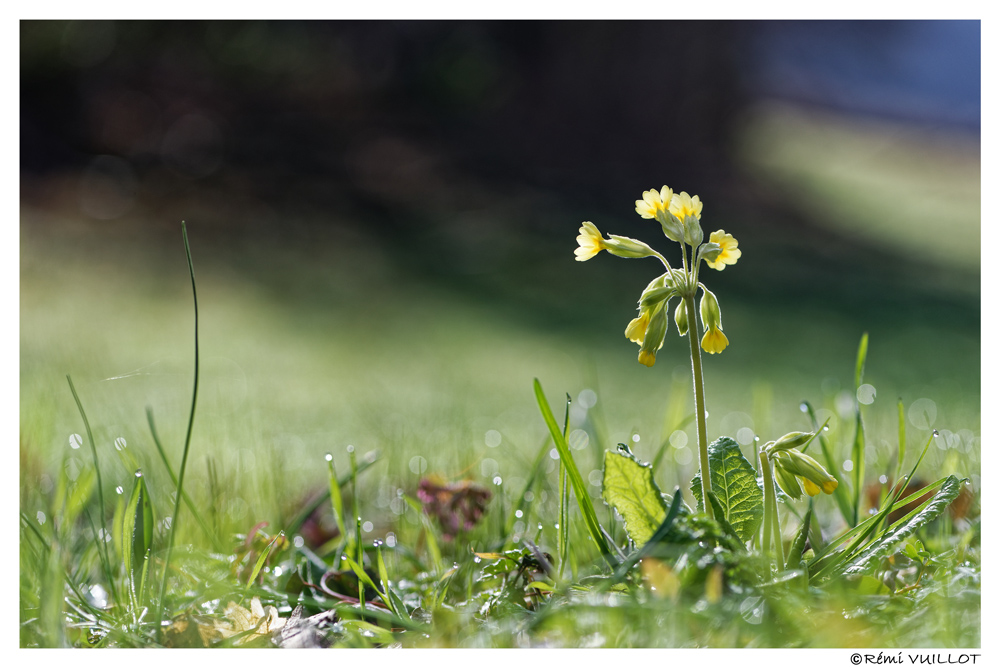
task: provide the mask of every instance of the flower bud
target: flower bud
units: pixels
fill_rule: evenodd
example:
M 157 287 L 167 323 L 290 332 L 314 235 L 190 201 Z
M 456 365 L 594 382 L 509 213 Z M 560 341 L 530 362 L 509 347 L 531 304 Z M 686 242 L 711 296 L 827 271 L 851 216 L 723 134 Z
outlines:
M 602 241 L 604 248 L 614 255 L 626 258 L 641 258 L 655 255 L 655 251 L 646 244 L 640 241 L 626 237 L 610 234 L 610 239 Z
M 781 451 L 799 447 L 805 444 L 814 436 L 814 432 L 791 432 L 783 436 L 766 449 L 770 453 L 775 453 Z
M 684 223 L 668 210 L 664 209 L 657 210 L 656 219 L 660 223 L 665 236 L 673 241 L 680 242 L 685 238 L 685 228 Z
M 683 224 L 683 237 L 685 242 L 695 248 L 702 242 L 704 235 L 699 221 L 703 205 L 697 196 L 690 196 L 685 191 L 672 196 L 668 211 L 675 216 Z
M 706 330 L 715 329 L 721 329 L 721 311 L 717 299 L 713 293 L 703 286 L 702 287 L 703 295 L 700 304 L 700 312 L 703 326 Z
M 786 468 L 795 475 L 803 479 L 803 486 L 806 492 L 814 497 L 821 490 L 827 494 L 832 494 L 838 485 L 837 480 L 821 465 L 813 458 L 797 450 L 783 450 L 781 460 L 787 458 Z
M 638 358 L 641 363 L 651 368 L 655 362 L 656 351 L 662 346 L 667 326 L 667 321 L 666 310 L 662 304 L 654 308 L 649 317 L 649 322 L 641 345 L 641 349 Z
M 674 313 L 674 319 L 677 327 L 678 333 L 682 337 L 686 335 L 689 329 L 687 307 L 686 302 L 682 300 L 678 305 Z
M 778 455 L 774 460 L 775 479 L 781 489 L 790 497 L 797 500 L 801 497 L 802 490 L 795 475 L 783 466 L 785 459 Z
M 675 289 L 671 286 L 669 287 L 665 286 L 648 291 L 643 294 L 640 300 L 640 310 L 648 310 L 661 303 L 677 295 Z
M 704 235 L 698 218 L 689 215 L 685 217 L 683 221 L 684 241 L 694 249 L 702 242 Z

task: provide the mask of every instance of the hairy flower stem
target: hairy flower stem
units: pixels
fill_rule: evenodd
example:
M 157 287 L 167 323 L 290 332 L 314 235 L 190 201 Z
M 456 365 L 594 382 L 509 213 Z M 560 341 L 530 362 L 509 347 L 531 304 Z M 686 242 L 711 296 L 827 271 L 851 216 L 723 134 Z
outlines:
M 692 364 L 697 436 L 698 440 L 703 504 L 706 513 L 709 517 L 714 519 L 714 513 L 711 505 L 708 501 L 708 493 L 711 489 L 705 411 L 705 394 L 700 351 L 697 333 L 694 293 L 684 296 L 689 323 L 688 336 L 690 343 Z
M 771 466 L 767 454 L 761 450 L 759 454 L 761 473 L 764 484 L 765 502 L 762 549 L 766 556 L 769 552 L 773 533 L 775 543 L 776 561 L 779 572 L 784 569 L 784 558 L 777 513 L 776 496 Z

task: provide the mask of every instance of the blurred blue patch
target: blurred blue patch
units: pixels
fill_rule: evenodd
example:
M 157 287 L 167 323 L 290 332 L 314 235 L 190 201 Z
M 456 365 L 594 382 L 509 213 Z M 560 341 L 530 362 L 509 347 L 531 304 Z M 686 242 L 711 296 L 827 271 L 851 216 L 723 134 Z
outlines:
M 751 51 L 757 66 L 751 68 L 749 84 L 761 95 L 833 108 L 841 111 L 903 120 L 956 126 L 977 132 L 980 128 L 981 80 L 981 27 L 979 21 L 762 21 L 752 30 Z

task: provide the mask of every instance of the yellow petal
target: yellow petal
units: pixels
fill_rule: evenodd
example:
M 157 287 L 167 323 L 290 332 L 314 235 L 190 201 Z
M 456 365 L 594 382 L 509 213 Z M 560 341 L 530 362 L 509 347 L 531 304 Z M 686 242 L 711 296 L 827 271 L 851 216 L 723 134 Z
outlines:
M 648 367 L 652 367 L 655 363 L 655 352 L 640 350 L 638 357 L 638 361 L 642 364 Z
M 710 354 L 721 353 L 728 345 L 728 339 L 721 330 L 712 328 L 708 330 L 703 337 L 701 343 L 703 349 Z
M 649 323 L 649 311 L 643 311 L 638 317 L 631 320 L 625 331 L 625 336 L 631 341 L 641 345 L 645 336 Z
M 807 478 L 802 478 L 803 487 L 806 492 L 810 496 L 816 496 L 821 492 L 820 488 Z

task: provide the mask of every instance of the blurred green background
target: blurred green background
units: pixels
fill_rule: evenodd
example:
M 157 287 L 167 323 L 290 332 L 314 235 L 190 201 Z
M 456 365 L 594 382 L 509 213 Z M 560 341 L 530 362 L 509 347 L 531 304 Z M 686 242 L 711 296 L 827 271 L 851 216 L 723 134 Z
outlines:
M 669 455 L 658 473 L 664 488 L 690 479 L 697 466 L 691 429 L 670 422 L 693 411 L 686 343 L 671 333 L 651 370 L 636 363 L 637 347 L 622 336 L 641 290 L 658 273 L 655 263 L 600 256 L 584 264 L 573 261 L 579 222 L 591 219 L 604 232 L 641 238 L 674 259 L 674 248 L 633 209 L 643 190 L 667 185 L 702 197 L 705 233 L 722 228 L 737 237 L 744 255 L 736 265 L 703 277 L 721 301 L 730 348 L 705 360 L 710 438 L 735 434 L 743 445 L 809 426 L 798 406 L 807 399 L 835 424 L 853 414 L 855 353 L 863 331 L 871 335 L 866 372 L 870 479 L 894 468 L 897 399 L 904 402 L 912 448 L 922 446 L 933 426 L 943 431 L 929 464 L 980 479 L 980 277 L 979 22 L 21 22 L 20 401 L 22 507 L 52 486 L 53 472 L 87 454 L 69 447 L 69 436 L 84 429 L 64 377 L 71 373 L 116 487 L 140 464 L 154 481 L 165 476 L 152 448 L 144 410 L 152 406 L 165 447 L 179 461 L 190 400 L 194 322 L 179 221 L 187 222 L 198 285 L 203 380 L 190 461 L 192 494 L 211 502 L 207 473 L 211 459 L 232 493 L 218 510 L 243 532 L 261 519 L 278 523 L 324 484 L 324 453 L 346 468 L 346 445 L 387 457 L 365 494 L 388 519 L 394 485 L 413 490 L 421 473 L 517 484 L 546 435 L 530 386 L 538 376 L 554 404 L 566 392 L 574 398 L 573 423 L 590 434 L 584 476 L 599 467 L 601 449 L 627 440 L 646 461 L 669 439 Z M 118 437 L 136 460 L 112 454 Z

